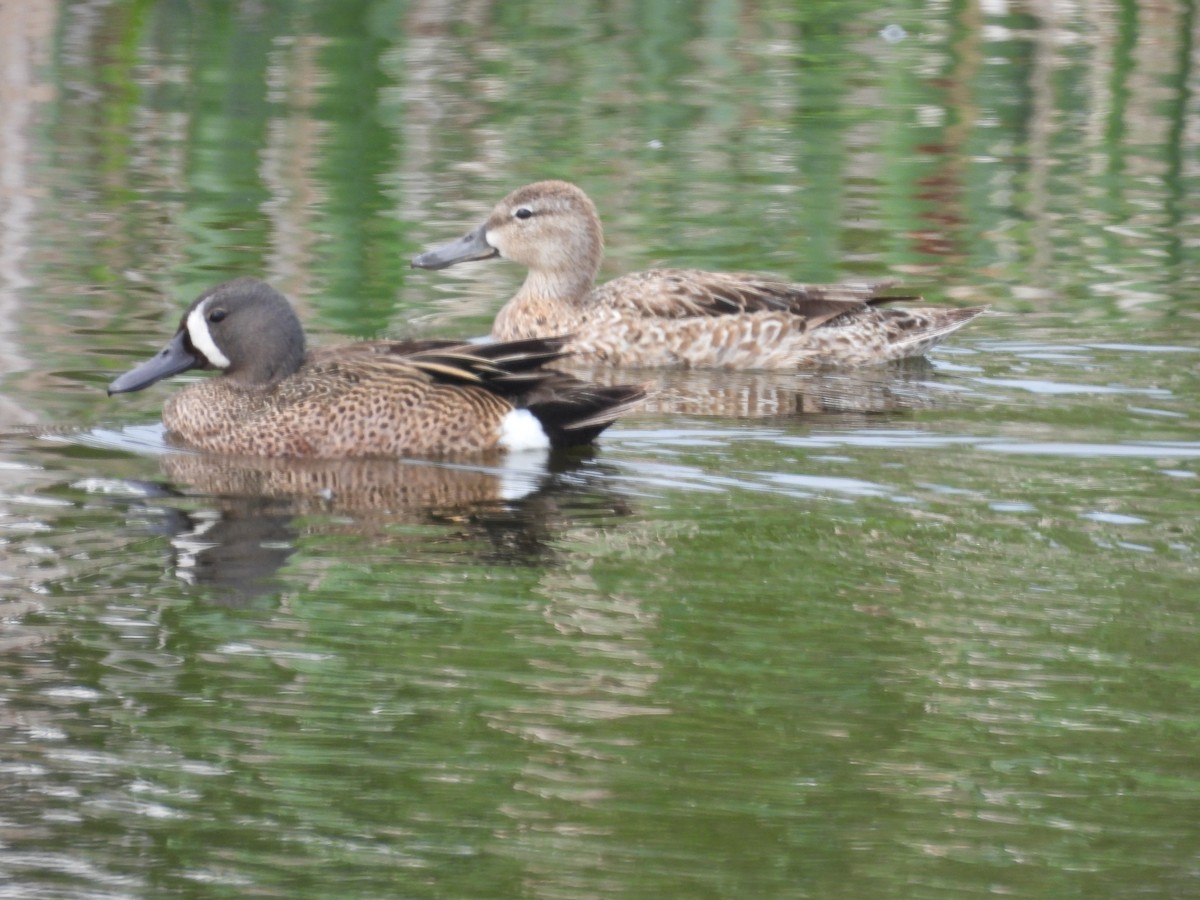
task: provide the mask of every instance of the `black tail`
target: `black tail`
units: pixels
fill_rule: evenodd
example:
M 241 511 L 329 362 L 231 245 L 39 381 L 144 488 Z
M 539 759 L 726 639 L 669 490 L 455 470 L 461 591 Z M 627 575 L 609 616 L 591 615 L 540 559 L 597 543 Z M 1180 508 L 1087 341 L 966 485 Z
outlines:
M 534 389 L 521 405 L 528 409 L 538 420 L 547 434 L 553 447 L 570 447 L 590 443 L 618 418 L 636 407 L 646 396 L 646 388 L 636 385 L 604 386 L 586 383 L 566 375 L 561 375 L 556 379 L 548 379 Z

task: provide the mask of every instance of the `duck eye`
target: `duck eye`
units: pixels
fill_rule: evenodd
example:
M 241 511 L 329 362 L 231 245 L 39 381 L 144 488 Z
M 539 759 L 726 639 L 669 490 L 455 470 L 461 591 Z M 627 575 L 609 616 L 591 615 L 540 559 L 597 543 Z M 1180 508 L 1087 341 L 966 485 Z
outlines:
M 533 211 L 527 207 L 521 207 L 516 210 L 514 214 L 516 218 L 523 220 L 527 219 L 533 216 Z
M 227 310 L 219 308 L 211 311 L 207 316 L 208 321 L 211 323 L 219 323 L 225 319 L 227 315 Z

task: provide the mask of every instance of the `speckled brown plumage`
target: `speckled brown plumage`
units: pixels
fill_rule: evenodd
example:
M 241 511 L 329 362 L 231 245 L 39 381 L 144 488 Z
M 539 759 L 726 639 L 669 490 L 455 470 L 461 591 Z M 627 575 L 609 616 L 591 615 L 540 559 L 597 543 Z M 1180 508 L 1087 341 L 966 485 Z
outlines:
M 187 445 L 207 450 L 258 456 L 289 456 L 322 458 L 480 451 L 494 448 L 501 418 L 513 408 L 502 398 L 481 387 L 439 384 L 420 367 L 398 359 L 374 359 L 365 354 L 350 354 L 338 360 L 310 360 L 298 374 L 261 389 L 245 388 L 220 378 L 202 381 L 168 398 L 163 409 L 164 425 Z
M 324 458 L 417 455 L 470 454 L 504 449 L 500 435 L 507 415 L 525 408 L 537 419 L 555 447 L 588 442 L 644 396 L 641 388 L 629 386 L 601 387 L 544 367 L 565 354 L 563 339 L 555 338 L 473 345 L 449 341 L 353 343 L 305 352 L 302 330 L 285 298 L 260 281 L 240 278 L 204 293 L 185 312 L 178 333 L 158 356 L 114 381 L 109 393 L 139 389 L 186 368 L 222 367 L 225 374 L 190 385 L 165 402 L 162 417 L 173 441 L 195 449 L 248 456 Z
M 910 309 L 888 308 L 882 304 L 919 297 L 887 297 L 890 281 L 827 285 L 792 283 L 748 273 L 719 273 L 688 269 L 658 269 L 626 275 L 594 287 L 603 249 L 602 227 L 593 203 L 581 189 L 565 181 L 543 181 L 519 188 L 499 203 L 482 226 L 458 241 L 415 257 L 413 266 L 436 269 L 473 259 L 501 256 L 525 265 L 529 271 L 522 288 L 496 315 L 491 337 L 504 340 L 570 333 L 570 350 L 589 360 L 617 365 L 784 369 L 817 365 L 858 365 L 920 355 L 985 310 L 926 306 Z

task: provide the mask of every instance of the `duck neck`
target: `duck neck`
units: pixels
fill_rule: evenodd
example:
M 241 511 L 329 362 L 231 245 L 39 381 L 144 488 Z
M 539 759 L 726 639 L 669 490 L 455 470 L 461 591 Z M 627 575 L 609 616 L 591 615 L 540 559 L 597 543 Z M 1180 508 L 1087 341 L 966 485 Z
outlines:
M 586 273 L 557 273 L 530 270 L 522 287 L 499 311 L 493 323 L 492 336 L 498 340 L 511 340 L 573 333 L 588 319 L 592 282 Z
M 248 356 L 242 364 L 233 366 L 226 371 L 227 378 L 233 382 L 248 387 L 256 388 L 275 383 L 296 373 L 305 361 L 306 353 L 304 333 L 296 319 L 292 328 L 291 323 L 285 322 L 273 330 L 255 336 L 263 349 L 258 355 Z
M 592 289 L 595 275 L 594 270 L 580 269 L 550 271 L 530 269 L 515 299 L 535 299 L 584 307 Z

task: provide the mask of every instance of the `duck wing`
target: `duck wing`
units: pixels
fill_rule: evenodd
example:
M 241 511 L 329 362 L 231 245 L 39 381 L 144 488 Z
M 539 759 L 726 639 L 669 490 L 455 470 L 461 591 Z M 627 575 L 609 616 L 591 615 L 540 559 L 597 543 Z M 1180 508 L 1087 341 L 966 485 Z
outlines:
M 397 348 L 395 355 L 405 364 L 413 367 L 439 382 L 482 385 L 502 394 L 510 393 L 513 388 L 540 381 L 550 374 L 544 367 L 569 355 L 566 347 L 570 336 L 550 337 L 475 344 L 467 343 L 422 347 L 414 351 L 407 347 Z
M 485 385 L 497 380 L 517 379 L 571 354 L 566 347 L 570 336 L 551 337 L 509 341 L 477 343 L 448 339 L 394 340 L 368 340 L 314 349 L 309 354 L 309 365 L 338 370 L 347 369 L 397 377 L 407 369 L 409 377 L 420 375 L 441 383 Z
M 809 284 L 789 282 L 751 273 L 719 273 L 688 269 L 656 269 L 624 276 L 600 286 L 593 297 L 599 305 L 622 307 L 643 316 L 674 319 L 713 316 L 742 315 L 761 312 L 783 312 L 804 319 L 808 329 L 819 327 L 843 316 L 864 311 L 867 307 L 895 300 L 918 298 L 885 296 L 882 292 L 893 285 L 893 280 L 837 284 Z

